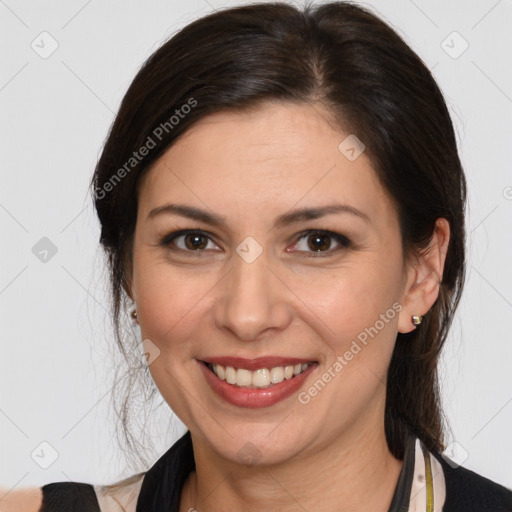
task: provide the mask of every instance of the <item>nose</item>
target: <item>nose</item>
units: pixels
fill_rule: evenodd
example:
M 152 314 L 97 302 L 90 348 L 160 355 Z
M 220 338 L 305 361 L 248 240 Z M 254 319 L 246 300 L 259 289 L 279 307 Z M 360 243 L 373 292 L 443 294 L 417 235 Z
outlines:
M 222 281 L 221 286 L 217 288 L 218 295 L 215 299 L 213 315 L 216 326 L 220 329 L 229 331 L 240 340 L 247 341 L 259 340 L 273 330 L 277 331 L 284 330 L 292 320 L 292 304 L 290 300 L 291 292 L 268 265 L 264 252 L 254 261 L 249 263 L 237 254 L 234 255 L 233 267 Z

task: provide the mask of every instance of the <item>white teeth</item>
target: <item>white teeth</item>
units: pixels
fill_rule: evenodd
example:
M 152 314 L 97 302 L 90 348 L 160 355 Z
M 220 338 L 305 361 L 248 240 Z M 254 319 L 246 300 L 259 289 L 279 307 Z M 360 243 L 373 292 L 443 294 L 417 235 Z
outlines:
M 304 364 L 290 365 L 284 367 L 264 368 L 253 371 L 241 368 L 237 369 L 229 366 L 225 367 L 218 364 L 210 364 L 208 365 L 219 378 L 226 381 L 227 383 L 241 387 L 255 388 L 265 388 L 292 378 L 298 375 L 308 368 L 311 363 L 302 363 Z
M 265 369 L 259 369 L 253 372 L 252 373 L 252 385 L 256 386 L 257 387 L 265 387 L 269 386 L 270 382 L 270 372 L 268 369 L 264 368 Z
M 216 365 L 217 367 L 217 369 L 216 369 L 218 377 L 222 380 L 225 380 L 225 371 L 224 367 L 220 365 Z
M 230 384 L 235 384 L 236 382 L 236 370 L 232 367 L 228 367 L 230 366 L 226 367 L 225 375 L 226 381 L 227 382 Z
M 283 367 L 276 367 L 271 369 L 270 374 L 270 381 L 274 384 L 281 383 L 284 379 L 284 371 Z
M 252 381 L 252 376 L 250 371 L 245 369 L 238 369 L 236 372 L 236 384 L 239 386 L 247 386 L 251 385 Z

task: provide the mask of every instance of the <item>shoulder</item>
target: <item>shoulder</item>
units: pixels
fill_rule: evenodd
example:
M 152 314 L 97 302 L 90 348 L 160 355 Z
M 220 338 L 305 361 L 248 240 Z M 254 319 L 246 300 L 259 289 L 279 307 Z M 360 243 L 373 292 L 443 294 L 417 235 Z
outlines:
M 0 512 L 39 512 L 40 508 L 41 508 L 43 495 L 41 487 L 28 487 L 20 489 L 16 489 L 10 490 L 6 488 L 0 487 Z
M 440 455 L 435 455 L 441 464 L 443 468 L 446 486 L 446 497 L 444 509 L 448 512 L 479 512 L 485 510 L 496 512 L 512 512 L 512 490 L 505 487 L 461 466 L 457 466 L 445 459 Z
M 11 490 L 0 488 L 0 512 L 68 512 L 72 510 L 76 512 L 135 512 L 139 493 L 145 473 L 140 473 L 110 485 L 97 485 L 79 482 L 56 482 L 37 487 L 28 487 L 24 489 Z

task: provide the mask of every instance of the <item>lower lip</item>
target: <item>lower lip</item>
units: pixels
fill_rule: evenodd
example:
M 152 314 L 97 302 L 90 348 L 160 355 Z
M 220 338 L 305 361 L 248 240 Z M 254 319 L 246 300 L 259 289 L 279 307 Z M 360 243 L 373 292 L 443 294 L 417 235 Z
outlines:
M 313 363 L 303 372 L 297 376 L 266 388 L 249 388 L 237 387 L 222 380 L 212 371 L 207 366 L 205 362 L 198 361 L 200 367 L 208 383 L 215 392 L 222 398 L 231 404 L 239 407 L 250 408 L 259 408 L 271 406 L 288 397 L 298 390 L 303 384 L 309 375 L 319 364 Z

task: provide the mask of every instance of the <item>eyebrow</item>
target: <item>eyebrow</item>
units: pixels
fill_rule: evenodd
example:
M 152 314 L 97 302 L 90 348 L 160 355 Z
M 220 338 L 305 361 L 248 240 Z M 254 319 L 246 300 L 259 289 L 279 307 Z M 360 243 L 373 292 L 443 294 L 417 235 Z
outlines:
M 326 206 L 297 209 L 279 216 L 274 223 L 274 227 L 281 228 L 296 223 L 320 218 L 332 214 L 349 214 L 358 217 L 371 224 L 371 220 L 367 214 L 350 205 L 338 204 L 325 205 Z M 225 218 L 205 210 L 192 206 L 170 203 L 151 209 L 148 215 L 146 221 L 163 214 L 173 214 L 182 216 L 214 226 L 218 226 L 227 227 Z

